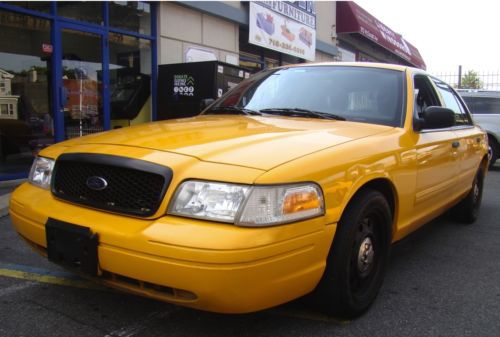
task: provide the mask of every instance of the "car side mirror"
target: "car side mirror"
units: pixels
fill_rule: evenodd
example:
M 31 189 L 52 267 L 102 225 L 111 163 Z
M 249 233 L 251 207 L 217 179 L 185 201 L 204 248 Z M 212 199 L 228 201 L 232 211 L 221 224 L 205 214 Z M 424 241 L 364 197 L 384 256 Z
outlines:
M 446 128 L 451 127 L 455 125 L 455 112 L 451 109 L 438 106 L 429 106 L 424 110 L 422 118 L 418 122 L 418 129 L 433 129 Z
M 213 98 L 205 98 L 200 100 L 200 111 L 202 111 L 210 105 L 215 101 Z

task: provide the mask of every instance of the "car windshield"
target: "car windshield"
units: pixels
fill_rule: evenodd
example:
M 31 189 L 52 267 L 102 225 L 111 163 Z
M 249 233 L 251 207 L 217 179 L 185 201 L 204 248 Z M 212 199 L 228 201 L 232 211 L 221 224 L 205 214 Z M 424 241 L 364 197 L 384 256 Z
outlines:
M 208 114 L 226 113 L 242 114 L 283 115 L 287 116 L 320 118 L 371 123 L 393 126 L 401 126 L 403 122 L 403 91 L 404 75 L 402 71 L 366 67 L 346 66 L 310 66 L 306 67 L 298 67 L 282 68 L 260 72 L 248 80 L 243 82 L 225 95 L 217 102 L 203 113 Z

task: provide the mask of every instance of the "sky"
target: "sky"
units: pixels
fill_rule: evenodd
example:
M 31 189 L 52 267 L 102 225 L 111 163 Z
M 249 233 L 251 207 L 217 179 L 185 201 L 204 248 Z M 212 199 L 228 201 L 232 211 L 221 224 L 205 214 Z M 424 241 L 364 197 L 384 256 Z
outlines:
M 473 1 L 427 0 L 416 0 L 412 1 L 398 0 L 356 0 L 355 2 L 390 28 L 401 35 L 418 49 L 426 64 L 428 72 L 433 73 L 458 72 L 458 66 L 462 65 L 464 70 L 473 70 L 481 72 L 493 72 L 500 73 L 500 1 L 493 1 L 477 0 Z

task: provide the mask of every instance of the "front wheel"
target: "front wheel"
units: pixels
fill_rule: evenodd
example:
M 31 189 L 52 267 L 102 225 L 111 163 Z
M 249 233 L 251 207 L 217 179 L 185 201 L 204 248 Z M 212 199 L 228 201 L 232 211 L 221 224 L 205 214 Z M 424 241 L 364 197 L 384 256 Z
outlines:
M 328 257 L 326 269 L 322 279 L 315 292 L 316 300 L 325 311 L 338 317 L 347 318 L 353 318 L 359 316 L 368 309 L 375 299 L 382 284 L 388 260 L 390 245 L 392 222 L 392 216 L 390 208 L 386 199 L 380 192 L 373 190 L 365 190 L 353 198 L 343 215 L 338 225 L 333 244 Z

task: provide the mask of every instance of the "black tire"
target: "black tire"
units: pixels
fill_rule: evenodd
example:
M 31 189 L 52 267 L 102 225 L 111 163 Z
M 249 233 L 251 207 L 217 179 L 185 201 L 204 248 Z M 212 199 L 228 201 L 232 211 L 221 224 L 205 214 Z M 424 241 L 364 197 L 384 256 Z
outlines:
M 392 220 L 392 215 L 388 202 L 380 192 L 370 189 L 366 189 L 355 196 L 346 209 L 339 222 L 332 247 L 328 256 L 326 270 L 314 294 L 315 302 L 326 312 L 340 318 L 350 319 L 358 316 L 365 312 L 374 301 L 383 282 L 390 251 Z
M 482 198 L 484 178 L 483 172 L 480 168 L 473 181 L 471 189 L 464 199 L 459 203 L 452 209 L 452 214 L 454 219 L 459 222 L 467 224 L 471 224 L 477 220 L 479 214 Z
M 500 149 L 498 144 L 495 139 L 491 136 L 488 137 L 489 146 L 489 150 L 491 153 L 491 158 L 489 166 L 490 170 L 493 167 L 499 156 L 499 153 Z

